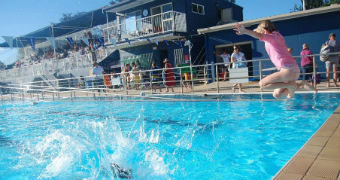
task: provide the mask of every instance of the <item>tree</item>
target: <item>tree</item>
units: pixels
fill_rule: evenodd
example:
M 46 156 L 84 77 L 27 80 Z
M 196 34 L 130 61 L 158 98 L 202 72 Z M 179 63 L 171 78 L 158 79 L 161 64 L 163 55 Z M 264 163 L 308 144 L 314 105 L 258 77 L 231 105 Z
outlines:
M 294 10 L 293 8 L 292 12 L 302 11 L 303 9 L 303 1 L 305 1 L 305 6 L 306 10 L 316 8 L 332 5 L 330 4 L 339 4 L 340 2 L 340 0 L 301 0 L 301 4 L 300 5 L 296 4 L 294 6 Z
M 64 22 L 69 20 L 72 19 L 72 13 L 63 13 L 61 19 L 60 17 L 60 22 Z
M 117 3 L 125 1 L 126 0 L 112 0 L 109 2 L 111 6 L 112 5 L 113 5 Z
M 63 13 L 61 19 L 60 17 L 60 22 L 65 22 L 77 17 L 81 16 L 87 13 L 85 12 L 79 12 L 73 15 L 72 13 Z

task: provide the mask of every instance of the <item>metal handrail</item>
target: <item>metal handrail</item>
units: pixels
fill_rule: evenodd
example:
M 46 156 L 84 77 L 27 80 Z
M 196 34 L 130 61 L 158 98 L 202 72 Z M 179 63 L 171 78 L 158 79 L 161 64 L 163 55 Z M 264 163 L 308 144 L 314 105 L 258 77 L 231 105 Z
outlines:
M 182 90 L 181 89 L 181 93 L 183 93 L 183 87 L 185 82 L 192 82 L 192 84 L 201 82 L 205 82 L 209 80 L 215 80 L 216 86 L 216 92 L 220 93 L 221 88 L 219 80 L 219 67 L 228 63 L 213 63 L 211 64 L 186 66 L 169 68 L 165 69 L 163 68 L 148 70 L 142 70 L 133 72 L 123 73 L 125 72 L 119 73 L 107 74 L 110 76 L 120 76 L 122 81 L 127 80 L 123 78 L 128 74 L 142 75 L 144 80 L 133 85 L 138 86 L 146 86 L 153 92 L 153 84 L 161 84 L 165 82 L 172 82 L 170 81 L 161 80 L 153 81 L 151 78 L 151 72 L 157 71 L 160 72 L 164 70 L 172 69 L 174 72 L 175 82 L 177 87 L 180 86 Z M 34 91 L 32 93 L 38 92 L 45 93 L 65 93 L 69 92 L 73 93 L 78 92 L 84 92 L 89 93 L 95 95 L 97 90 L 101 90 L 103 94 L 108 95 L 113 93 L 107 93 L 106 91 L 122 92 L 126 92 L 126 94 L 136 90 L 129 89 L 128 84 L 131 82 L 122 82 L 123 90 L 119 89 L 106 89 L 104 83 L 94 87 L 94 83 L 90 88 L 85 86 L 81 88 L 76 86 L 81 77 L 73 77 L 71 78 L 66 78 L 53 80 L 49 80 L 50 84 L 58 84 L 58 87 L 53 88 L 44 81 L 39 81 L 29 82 L 17 84 L 14 83 L 0 86 L 0 88 L 9 89 L 13 90 L 13 93 L 27 93 L 30 91 Z M 261 79 L 263 75 L 262 62 L 269 61 L 268 57 L 267 59 L 262 59 L 248 60 L 243 62 L 258 62 L 259 71 L 259 75 L 247 76 L 243 76 L 229 77 L 228 80 L 233 79 L 237 79 L 248 78 L 252 77 Z M 189 68 L 192 74 L 192 67 L 197 69 L 201 67 L 205 68 L 196 73 L 197 78 L 192 78 L 189 80 L 182 80 L 182 73 L 184 68 Z M 87 76 L 83 77 L 84 81 L 88 81 L 95 82 L 92 80 L 100 79 L 104 79 L 104 75 L 100 75 L 96 76 Z M 212 77 L 207 77 L 206 72 L 205 72 L 210 65 L 214 70 L 215 68 L 216 78 Z M 315 75 L 320 74 L 324 74 L 327 72 L 317 72 L 315 58 L 313 58 L 313 73 L 304 73 Z M 203 78 L 197 76 L 199 72 L 202 73 L 203 71 Z M 315 57 L 321 54 L 308 55 L 311 57 Z M 328 53 L 331 55 L 339 55 L 340 53 Z M 314 79 L 314 85 L 316 85 L 315 78 Z M 144 91 L 138 89 L 137 91 Z M 302 56 L 296 56 L 298 58 Z

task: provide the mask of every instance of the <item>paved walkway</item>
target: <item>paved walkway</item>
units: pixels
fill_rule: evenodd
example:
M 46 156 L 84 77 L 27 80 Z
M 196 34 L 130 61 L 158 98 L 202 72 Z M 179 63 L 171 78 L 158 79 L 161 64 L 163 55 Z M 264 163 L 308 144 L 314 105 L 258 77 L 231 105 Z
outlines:
M 279 172 L 273 179 L 276 180 L 340 180 L 340 133 L 340 105 L 332 116 L 326 121 L 323 125 L 306 143 L 295 155 Z
M 1 96 L 2 99 L 11 99 L 11 97 L 17 99 L 22 99 L 23 97 L 27 99 L 34 99 L 53 98 L 62 97 L 60 98 L 79 97 L 107 96 L 118 95 L 135 95 L 139 96 L 142 92 L 146 95 L 150 95 L 152 94 L 150 89 L 145 89 L 137 90 L 133 89 L 126 91 L 122 89 L 111 89 L 104 91 L 99 92 L 96 90 L 78 89 L 73 91 L 62 91 L 54 93 L 48 92 L 41 93 L 35 94 L 27 94 L 21 95 L 23 94 L 5 95 Z M 152 93 L 155 94 L 200 94 L 214 94 L 221 93 L 225 94 L 232 93 L 239 93 L 237 88 L 233 92 L 233 85 L 227 81 L 221 81 L 217 83 L 217 82 L 206 84 L 201 82 L 197 82 L 194 86 L 193 90 L 182 87 L 174 87 L 174 93 L 170 92 L 165 92 L 165 88 L 162 88 L 162 92 L 157 91 Z M 273 92 L 269 90 L 261 91 L 258 85 L 258 82 L 243 83 L 243 90 L 247 93 L 253 93 L 266 92 L 270 93 Z M 317 86 L 319 92 L 326 91 L 336 91 L 340 92 L 340 87 L 329 87 L 331 88 L 326 87 L 326 83 L 323 82 Z M 308 92 L 307 90 L 303 89 L 299 89 L 295 92 Z

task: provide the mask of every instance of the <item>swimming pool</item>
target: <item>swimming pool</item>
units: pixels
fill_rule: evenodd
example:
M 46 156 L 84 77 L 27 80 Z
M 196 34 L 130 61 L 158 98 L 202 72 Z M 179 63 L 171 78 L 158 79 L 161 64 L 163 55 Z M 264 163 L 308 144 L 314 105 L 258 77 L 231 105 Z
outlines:
M 339 105 L 340 94 L 332 93 L 323 94 L 298 94 L 290 101 L 272 99 L 270 95 L 235 95 L 193 98 L 192 96 L 181 97 L 181 101 L 170 101 L 180 97 L 167 96 L 164 101 L 154 100 L 145 101 L 129 99 L 128 100 L 98 101 L 87 100 L 42 102 L 34 105 L 30 102 L 3 102 L 0 106 L 0 179 L 114 179 L 118 169 L 112 167 L 114 163 L 122 169 L 130 169 L 132 179 L 271 179 L 276 173 L 299 149 L 325 121 Z

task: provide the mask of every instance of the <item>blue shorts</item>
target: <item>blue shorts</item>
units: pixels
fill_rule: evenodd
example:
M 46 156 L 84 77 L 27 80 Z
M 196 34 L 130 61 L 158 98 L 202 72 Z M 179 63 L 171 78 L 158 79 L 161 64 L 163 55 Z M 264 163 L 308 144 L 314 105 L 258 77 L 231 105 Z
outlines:
M 306 65 L 302 67 L 302 80 L 307 80 L 312 79 L 312 74 L 308 74 L 313 72 L 313 65 L 311 64 L 308 65 Z
M 339 67 L 339 58 L 337 57 L 329 57 L 329 61 L 328 59 L 325 63 L 326 63 L 326 68 L 331 68 L 332 66 Z

